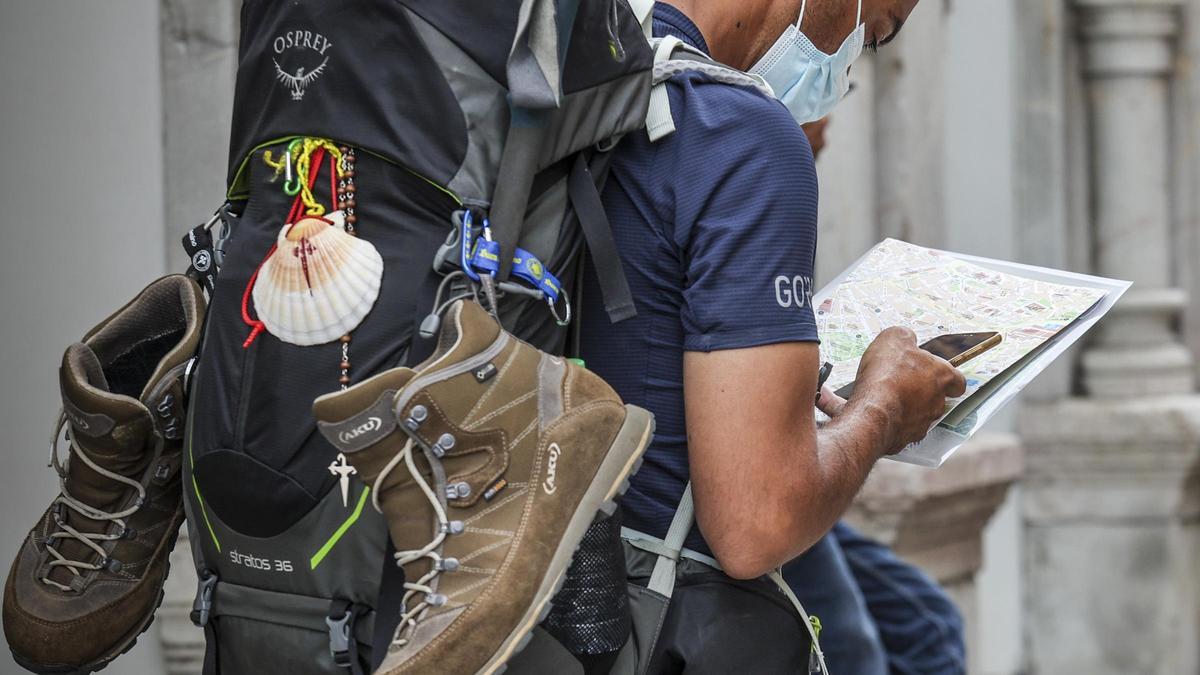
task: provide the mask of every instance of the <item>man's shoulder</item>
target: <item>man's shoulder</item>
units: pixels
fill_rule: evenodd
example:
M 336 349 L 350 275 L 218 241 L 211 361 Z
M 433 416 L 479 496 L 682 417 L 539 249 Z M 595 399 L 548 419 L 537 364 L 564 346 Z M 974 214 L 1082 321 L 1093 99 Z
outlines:
M 798 125 L 783 104 L 752 87 L 718 82 L 702 72 L 685 72 L 667 80 L 672 113 L 677 129 L 705 131 L 724 134 L 733 132 L 740 143 L 748 142 L 766 147 L 794 140 L 806 144 Z

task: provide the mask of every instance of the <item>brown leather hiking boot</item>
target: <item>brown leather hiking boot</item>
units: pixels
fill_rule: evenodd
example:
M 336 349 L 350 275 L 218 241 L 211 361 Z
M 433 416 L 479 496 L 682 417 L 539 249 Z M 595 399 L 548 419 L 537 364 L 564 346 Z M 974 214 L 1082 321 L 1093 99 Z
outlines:
M 169 276 L 154 282 L 129 303 L 66 350 L 59 373 L 64 408 L 55 432 L 52 461 L 61 478 L 61 492 L 30 533 L 13 564 L 5 588 L 3 611 L 4 632 L 16 662 L 36 673 L 93 673 L 127 650 L 151 622 L 161 598 L 170 553 L 183 518 L 179 472 L 185 413 L 183 375 L 199 341 L 205 305 L 199 285 L 184 276 Z M 63 425 L 68 425 L 69 455 L 60 464 L 57 446 Z
M 391 370 L 344 391 L 318 398 L 313 409 L 323 434 L 343 453 L 373 491 L 376 507 L 383 511 L 407 581 L 403 615 L 395 639 L 378 673 L 498 673 L 540 620 L 578 545 L 598 510 L 609 510 L 636 468 L 652 436 L 653 416 L 638 407 L 626 406 L 598 376 L 563 359 L 549 356 L 505 333 L 477 303 L 460 301 L 449 310 L 435 354 L 417 368 Z

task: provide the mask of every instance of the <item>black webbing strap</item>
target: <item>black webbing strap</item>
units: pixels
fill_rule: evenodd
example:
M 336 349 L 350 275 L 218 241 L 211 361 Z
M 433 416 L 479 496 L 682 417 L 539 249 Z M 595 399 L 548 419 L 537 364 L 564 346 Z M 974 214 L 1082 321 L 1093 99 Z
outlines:
M 371 668 L 372 673 L 378 669 L 386 656 L 402 614 L 405 577 L 403 569 L 395 563 L 395 548 L 389 538 L 386 554 L 384 558 L 380 589 L 376 603 L 374 630 L 372 635 Z
M 330 652 L 335 666 L 348 669 L 350 675 L 367 675 L 363 668 L 363 664 L 360 658 L 355 628 L 358 619 L 370 610 L 366 607 L 346 600 L 331 600 L 328 616 L 326 622 L 330 630 Z
M 217 640 L 214 627 L 210 622 L 204 626 L 203 630 L 205 642 L 205 650 L 202 671 L 202 675 L 218 675 Z
M 496 186 L 488 216 L 494 239 L 501 244 L 500 268 L 496 276 L 497 281 L 506 281 L 510 274 L 514 249 L 519 245 L 545 130 L 544 126 L 546 115 L 542 112 L 513 107 L 510 111 L 511 119 L 501 159 Z
M 583 154 L 579 153 L 576 158 L 568 180 L 568 193 L 577 218 L 587 243 L 600 287 L 605 308 L 612 323 L 616 323 L 637 315 L 628 283 L 594 177 Z

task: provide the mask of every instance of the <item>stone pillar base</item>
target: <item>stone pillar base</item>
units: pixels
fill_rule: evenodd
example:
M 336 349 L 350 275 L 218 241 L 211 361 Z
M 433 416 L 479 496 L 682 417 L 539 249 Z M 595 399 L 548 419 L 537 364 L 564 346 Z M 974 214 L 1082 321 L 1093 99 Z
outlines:
M 1071 399 L 1027 408 L 1021 417 L 1022 437 L 1027 449 L 1027 468 L 1023 491 L 1026 642 L 1031 675 L 1065 673 L 1174 675 L 1200 672 L 1200 464 L 1200 395 L 1134 400 Z

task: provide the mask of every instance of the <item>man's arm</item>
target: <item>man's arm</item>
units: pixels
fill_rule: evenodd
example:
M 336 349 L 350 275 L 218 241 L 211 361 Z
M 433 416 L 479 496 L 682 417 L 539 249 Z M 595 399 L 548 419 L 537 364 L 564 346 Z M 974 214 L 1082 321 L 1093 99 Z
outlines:
M 718 561 L 735 578 L 754 578 L 799 555 L 834 525 L 860 487 L 875 460 L 921 438 L 944 410 L 945 397 L 961 395 L 965 385 L 962 375 L 945 362 L 918 349 L 912 331 L 889 328 L 871 345 L 861 362 L 854 396 L 831 422 L 818 431 L 812 410 L 818 372 L 818 346 L 809 341 L 709 352 L 686 352 L 683 363 L 690 468 L 698 525 Z

